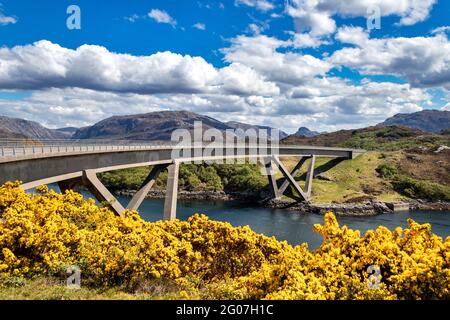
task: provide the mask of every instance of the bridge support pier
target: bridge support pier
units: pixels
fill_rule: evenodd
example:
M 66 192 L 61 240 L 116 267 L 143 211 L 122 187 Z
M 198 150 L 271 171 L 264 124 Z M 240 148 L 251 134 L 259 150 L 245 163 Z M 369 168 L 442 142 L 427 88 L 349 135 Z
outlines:
M 280 188 L 278 194 L 280 198 L 283 195 L 288 186 L 291 185 L 297 191 L 301 198 L 305 201 L 309 201 L 311 198 L 312 182 L 314 175 L 315 155 L 308 157 L 303 157 L 295 167 L 291 174 L 276 156 L 272 156 L 272 160 L 279 169 L 285 178 L 284 182 Z M 305 191 L 300 187 L 295 179 L 295 175 L 301 168 L 308 158 L 312 160 L 311 161 L 308 170 L 305 188 Z
M 263 162 L 269 182 L 269 186 L 271 193 L 272 199 L 278 199 L 282 197 L 283 193 L 282 194 L 278 188 L 277 182 L 273 168 L 273 162 L 271 157 L 270 157 L 263 159 Z
M 302 157 L 291 172 L 292 173 L 290 173 L 292 177 L 295 177 L 300 170 L 308 159 L 312 158 L 310 157 Z M 280 194 L 284 194 L 288 187 L 289 187 L 290 183 L 287 179 L 286 178 L 279 189 Z
M 168 165 L 164 164 L 160 165 L 155 165 L 152 169 L 148 176 L 145 180 L 138 192 L 135 194 L 129 203 L 127 207 L 127 209 L 132 210 L 138 210 L 140 206 L 151 189 L 156 181 L 159 175 Z
M 167 185 L 165 201 L 164 210 L 164 220 L 176 220 L 177 201 L 178 187 L 179 167 L 180 163 L 177 161 L 173 161 L 175 162 L 167 167 L 168 171 Z
M 101 182 L 96 175 L 95 171 L 91 170 L 84 170 L 83 173 L 82 182 L 94 196 L 98 200 L 103 202 L 107 202 L 113 212 L 119 216 L 122 216 L 125 209 L 120 203 Z

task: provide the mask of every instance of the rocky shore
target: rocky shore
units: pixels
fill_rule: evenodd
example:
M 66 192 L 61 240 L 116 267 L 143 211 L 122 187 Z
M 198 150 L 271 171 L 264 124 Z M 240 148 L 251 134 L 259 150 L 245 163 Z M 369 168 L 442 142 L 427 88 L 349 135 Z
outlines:
M 260 200 L 259 196 L 251 193 L 229 193 L 213 191 L 178 191 L 178 200 L 205 201 L 211 200 L 220 201 L 231 201 L 236 200 L 246 202 L 256 203 Z M 147 196 L 148 199 L 165 199 L 165 191 L 161 190 L 151 190 Z M 131 190 L 120 190 L 115 192 L 116 195 L 123 196 L 132 197 L 137 191 Z
M 261 195 L 250 193 L 230 193 L 211 191 L 179 191 L 178 196 L 178 200 L 205 201 L 241 201 L 244 203 L 277 209 L 282 209 L 305 213 L 309 213 L 322 215 L 332 210 L 337 216 L 373 216 L 388 213 L 395 213 L 397 207 L 413 210 L 450 211 L 450 202 L 431 202 L 424 200 L 410 200 L 402 202 L 400 207 L 397 203 L 387 203 L 375 201 L 369 201 L 357 203 L 339 203 L 325 204 L 303 203 L 296 202 L 292 200 L 280 200 L 276 199 L 265 201 Z M 165 191 L 161 190 L 151 190 L 146 198 L 153 199 L 163 199 L 165 196 Z M 120 190 L 115 192 L 117 195 L 131 197 L 137 192 L 133 190 Z

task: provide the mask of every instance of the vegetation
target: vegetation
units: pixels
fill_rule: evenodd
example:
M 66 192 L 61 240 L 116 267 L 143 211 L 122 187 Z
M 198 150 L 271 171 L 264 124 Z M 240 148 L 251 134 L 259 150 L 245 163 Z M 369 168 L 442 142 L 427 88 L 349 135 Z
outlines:
M 252 164 L 229 165 L 223 164 L 203 165 L 188 164 L 184 164 L 180 166 L 179 181 L 179 186 L 181 190 L 196 191 L 203 191 L 207 190 L 214 191 L 239 192 L 259 193 L 267 187 L 267 179 L 261 175 L 259 166 Z M 127 169 L 104 173 L 99 176 L 107 186 L 116 189 L 128 189 L 135 190 L 139 188 L 152 168 L 145 168 Z M 167 175 L 164 171 L 158 178 L 154 189 L 165 189 Z
M 97 207 L 93 200 L 84 200 L 80 194 L 70 191 L 62 195 L 43 187 L 39 188 L 39 194 L 31 195 L 21 190 L 18 183 L 8 183 L 0 187 L 0 298 L 23 297 L 31 286 L 30 298 L 84 298 L 91 293 L 111 298 L 134 297 L 156 298 L 161 297 L 200 299 L 450 299 L 450 236 L 445 240 L 431 233 L 431 225 L 420 225 L 410 220 L 408 230 L 399 228 L 392 232 L 382 226 L 363 235 L 346 227 L 340 227 L 332 214 L 326 214 L 323 225 L 316 225 L 313 229 L 324 237 L 320 249 L 309 251 L 307 245 L 294 246 L 255 233 L 248 227 L 236 228 L 227 223 L 211 221 L 205 216 L 195 215 L 185 222 L 179 221 L 149 223 L 142 220 L 136 212 L 127 212 L 123 218 L 115 216 L 109 209 Z M 50 287 L 45 281 L 66 275 L 67 267 L 77 265 L 82 271 L 82 289 L 72 296 L 58 284 Z M 367 271 L 370 266 L 380 267 L 380 276 L 369 275 Z
M 396 151 L 420 147 L 435 149 L 442 145 L 449 144 L 449 138 L 438 135 L 427 134 L 411 129 L 399 127 L 384 127 L 371 131 L 356 131 L 350 138 L 343 142 L 338 144 L 338 146 L 343 147 L 371 150 L 384 151 Z
M 418 180 L 402 175 L 396 175 L 392 182 L 395 189 L 400 193 L 410 198 L 425 199 L 436 201 L 437 200 L 446 201 L 450 201 L 450 187 L 436 183 L 427 181 L 422 181 Z

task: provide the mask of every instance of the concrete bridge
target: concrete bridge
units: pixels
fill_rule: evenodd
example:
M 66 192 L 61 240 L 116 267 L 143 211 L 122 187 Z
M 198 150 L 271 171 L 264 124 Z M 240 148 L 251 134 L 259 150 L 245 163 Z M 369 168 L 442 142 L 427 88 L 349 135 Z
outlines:
M 62 192 L 73 188 L 77 185 L 84 185 L 99 201 L 106 202 L 116 214 L 123 215 L 124 209 L 137 210 L 154 184 L 159 174 L 164 170 L 168 170 L 167 186 L 164 211 L 164 219 L 171 220 L 176 218 L 179 164 L 190 162 L 199 163 L 206 161 L 219 161 L 224 159 L 227 163 L 252 159 L 261 163 L 265 166 L 273 199 L 281 197 L 289 186 L 293 187 L 304 201 L 310 201 L 315 161 L 316 157 L 325 157 L 345 160 L 352 159 L 363 153 L 364 150 L 289 145 L 271 146 L 246 144 L 219 148 L 195 143 L 190 146 L 178 146 L 166 142 L 146 143 L 111 141 L 45 141 L 41 142 L 11 141 L 0 141 L 0 184 L 10 181 L 22 181 L 23 190 L 29 190 L 41 185 L 57 182 Z M 151 171 L 138 192 L 134 196 L 126 208 L 124 208 L 98 178 L 97 173 L 145 166 L 153 166 Z M 294 177 L 309 158 L 310 159 L 305 187 L 301 188 Z M 280 160 L 280 157 L 296 157 L 301 159 L 290 173 Z M 273 171 L 274 167 L 279 169 L 284 177 L 283 183 L 278 185 Z

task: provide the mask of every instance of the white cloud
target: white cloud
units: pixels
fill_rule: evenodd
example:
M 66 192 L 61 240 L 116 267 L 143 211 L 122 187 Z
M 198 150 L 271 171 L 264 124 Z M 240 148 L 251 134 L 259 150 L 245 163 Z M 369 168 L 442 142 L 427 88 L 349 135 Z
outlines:
M 443 33 L 449 32 L 450 30 L 450 26 L 441 26 L 443 27 L 439 27 L 433 30 L 432 29 L 432 34 Z
M 335 32 L 336 28 L 336 24 L 333 17 L 338 16 L 343 18 L 352 17 L 363 17 L 367 16 L 368 9 L 375 7 L 379 8 L 382 16 L 400 16 L 399 25 L 412 25 L 427 19 L 433 6 L 438 1 L 434 0 L 369 0 L 347 0 L 343 1 L 329 0 L 291 0 L 287 2 L 286 9 L 287 14 L 293 17 L 296 22 L 298 32 L 310 31 L 314 35 L 327 35 Z
M 354 45 L 355 47 L 340 49 L 333 54 L 328 61 L 333 64 L 345 66 L 356 69 L 365 74 L 388 74 L 397 76 L 407 81 L 414 86 L 421 87 L 439 87 L 450 88 L 450 42 L 445 34 L 439 33 L 432 37 L 418 37 L 408 38 L 402 37 L 394 38 L 372 39 L 360 28 L 356 28 L 342 27 L 337 34 L 337 39 L 342 42 Z
M 177 24 L 177 21 L 173 18 L 165 11 L 157 9 L 152 9 L 148 14 L 149 17 L 153 19 L 158 23 L 170 24 L 171 26 L 175 28 Z
M 448 103 L 440 110 L 445 111 L 450 111 L 450 103 Z
M 41 41 L 31 45 L 0 49 L 0 89 L 39 90 L 55 87 L 62 88 L 74 87 L 100 91 L 146 94 L 177 93 L 210 93 L 233 92 L 242 95 L 253 95 L 257 91 L 261 91 L 261 95 L 276 95 L 279 91 L 277 86 L 249 67 L 238 64 L 233 64 L 222 69 L 217 69 L 200 57 L 184 56 L 169 52 L 161 52 L 148 56 L 136 56 L 112 53 L 102 46 L 84 45 L 75 50 L 65 48 L 47 41 Z M 47 68 L 40 68 L 44 64 Z
M 197 23 L 193 25 L 193 27 L 199 30 L 206 30 L 206 25 L 202 23 Z
M 268 11 L 274 9 L 275 7 L 273 3 L 267 0 L 235 0 L 235 6 L 244 5 L 251 7 L 257 8 L 259 10 L 264 11 Z
M 53 127 L 88 125 L 112 115 L 140 113 L 163 110 L 188 110 L 205 114 L 224 120 L 238 120 L 277 127 L 293 132 L 303 125 L 319 131 L 361 127 L 375 124 L 396 113 L 417 111 L 433 103 L 431 97 L 425 89 L 411 85 L 364 80 L 359 85 L 330 75 L 329 71 L 338 63 L 359 69 L 367 65 L 372 73 L 391 68 L 395 59 L 389 56 L 402 53 L 400 44 L 396 44 L 396 39 L 371 39 L 359 28 L 346 27 L 339 30 L 336 38 L 353 46 L 338 51 L 332 57 L 321 59 L 296 51 L 295 35 L 290 40 L 281 40 L 263 35 L 251 36 L 239 36 L 231 40 L 230 47 L 223 49 L 227 66 L 216 68 L 200 57 L 185 56 L 169 52 L 156 53 L 149 56 L 136 56 L 114 53 L 101 46 L 84 45 L 74 50 L 65 48 L 47 41 L 41 41 L 31 45 L 0 49 L 0 90 L 32 90 L 32 97 L 14 101 L 0 99 L 0 113 L 38 121 Z M 373 41 L 388 41 L 373 55 L 380 54 L 371 64 L 359 62 L 361 55 L 343 55 L 342 50 L 364 50 L 375 45 Z M 407 50 L 412 57 L 423 48 L 419 40 L 419 49 L 412 47 Z M 439 54 L 446 50 L 442 41 L 439 50 L 427 43 L 430 52 L 438 50 Z M 448 64 L 446 58 L 434 60 L 437 66 Z M 426 55 L 424 62 L 420 57 L 421 64 L 430 64 Z
M 133 14 L 131 15 L 123 18 L 126 20 L 132 23 L 133 23 L 142 18 L 142 17 L 136 14 Z
M 303 55 L 291 52 L 283 53 L 278 52 L 277 49 L 291 46 L 291 42 L 287 41 L 282 41 L 275 38 L 263 35 L 259 35 L 254 37 L 238 36 L 232 40 L 232 46 L 222 50 L 225 55 L 225 60 L 231 63 L 235 62 L 243 64 L 254 69 L 266 77 L 267 81 L 279 82 L 292 85 L 304 83 L 308 78 L 321 75 L 325 75 L 332 67 L 329 63 L 316 58 L 310 55 Z
M 4 26 L 9 24 L 13 24 L 17 23 L 18 20 L 17 17 L 12 16 L 8 16 L 3 13 L 1 7 L 0 9 L 0 26 Z

